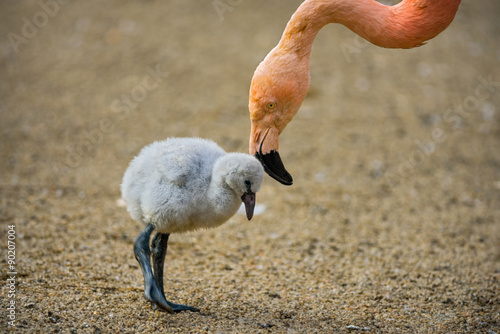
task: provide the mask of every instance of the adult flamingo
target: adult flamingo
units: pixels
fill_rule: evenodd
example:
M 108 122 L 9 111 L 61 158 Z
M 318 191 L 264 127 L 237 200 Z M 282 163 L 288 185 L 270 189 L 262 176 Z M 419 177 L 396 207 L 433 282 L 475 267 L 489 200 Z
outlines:
M 279 135 L 297 112 L 309 88 L 309 67 L 311 50 L 314 39 L 321 28 L 329 23 L 341 23 L 357 34 L 376 45 L 388 48 L 411 48 L 419 46 L 440 33 L 452 22 L 461 0 L 405 0 L 393 6 L 387 6 L 372 0 L 306 0 L 298 8 L 289 21 L 280 41 L 257 67 L 251 83 L 249 99 L 249 107 L 251 122 L 251 129 L 249 145 L 250 154 L 256 155 L 269 175 L 285 185 L 292 185 L 293 179 L 285 168 L 278 153 L 279 145 Z

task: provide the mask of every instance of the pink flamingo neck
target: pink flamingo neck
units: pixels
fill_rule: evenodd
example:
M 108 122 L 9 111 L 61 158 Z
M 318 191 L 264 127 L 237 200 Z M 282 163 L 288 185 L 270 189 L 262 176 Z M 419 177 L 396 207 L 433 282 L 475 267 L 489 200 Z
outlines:
M 306 0 L 299 7 L 290 20 L 277 47 L 286 52 L 293 51 L 300 57 L 309 57 L 314 39 L 321 28 L 329 23 L 340 23 L 365 39 L 378 46 L 389 48 L 411 48 L 419 46 L 440 33 L 452 22 L 461 0 L 404 0 L 393 7 L 384 5 L 374 0 L 358 0 L 354 1 L 340 0 Z

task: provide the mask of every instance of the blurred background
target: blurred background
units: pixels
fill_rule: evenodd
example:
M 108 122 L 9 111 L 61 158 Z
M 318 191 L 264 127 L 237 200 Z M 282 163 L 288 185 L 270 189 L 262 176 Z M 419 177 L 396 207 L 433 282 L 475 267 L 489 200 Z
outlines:
M 467 304 L 440 304 L 448 310 L 451 325 L 462 321 L 458 314 L 483 312 L 483 318 L 468 323 L 470 330 L 480 328 L 499 329 L 497 289 L 500 269 L 500 128 L 500 2 L 464 0 L 449 28 L 422 47 L 409 50 L 386 50 L 367 43 L 343 26 L 330 24 L 321 30 L 314 43 L 311 62 L 311 87 L 300 111 L 280 137 L 280 153 L 289 172 L 294 176 L 294 186 L 284 187 L 267 176 L 257 200 L 262 206 L 257 222 L 180 236 L 177 248 L 191 247 L 199 237 L 209 249 L 233 249 L 225 234 L 247 233 L 257 239 L 249 243 L 241 262 L 249 254 L 260 254 L 262 265 L 304 252 L 305 256 L 327 257 L 331 260 L 317 263 L 301 279 L 278 275 L 284 284 L 307 292 L 303 279 L 316 279 L 315 272 L 332 282 L 339 282 L 341 273 L 348 284 L 362 281 L 352 269 L 386 286 L 386 280 L 399 282 L 413 271 L 454 268 L 436 275 L 451 279 L 446 292 Z M 44 279 L 53 287 L 80 278 L 73 270 L 61 269 L 57 263 L 74 262 L 84 254 L 105 267 L 126 259 L 128 265 L 107 274 L 124 271 L 119 286 L 136 285 L 133 302 L 150 312 L 141 295 L 141 278 L 130 247 L 141 226 L 131 221 L 120 203 L 119 183 L 129 162 L 146 144 L 172 136 L 197 136 L 213 139 L 228 151 L 247 152 L 250 125 L 247 106 L 249 85 L 255 67 L 278 42 L 286 24 L 301 1 L 157 0 L 127 1 L 4 1 L 0 5 L 0 219 L 18 226 L 25 290 L 32 294 L 21 301 L 30 311 L 23 314 L 46 314 L 50 300 L 39 300 L 30 280 Z M 334 315 L 336 325 L 318 322 L 318 312 L 308 311 L 317 326 L 348 326 L 337 307 L 350 296 L 345 286 L 337 285 L 336 296 L 316 294 L 317 301 L 336 300 L 336 306 L 322 311 Z M 487 302 L 474 304 L 469 287 L 484 292 Z M 355 256 L 358 249 L 377 255 L 382 263 Z M 273 287 L 285 303 L 300 298 Z M 63 324 L 63 328 L 93 317 L 89 312 Z M 94 276 L 85 260 L 77 270 Z M 422 286 L 430 286 L 431 296 L 444 295 L 427 281 Z M 328 248 L 317 253 L 306 240 Z M 298 270 L 309 263 L 291 261 Z M 413 317 L 410 325 L 427 326 Z M 250 290 L 259 286 L 255 281 L 246 282 Z M 67 251 L 53 248 L 54 239 Z M 186 251 L 186 261 L 192 266 L 193 258 Z M 201 300 L 195 300 L 196 307 L 206 307 Z M 216 252 L 218 261 L 224 261 L 224 254 Z M 180 273 L 187 264 L 178 262 Z M 239 291 L 245 301 L 252 297 Z M 468 282 L 458 287 L 451 282 Z M 32 328 L 27 317 L 24 326 Z M 276 326 L 284 326 L 277 317 Z

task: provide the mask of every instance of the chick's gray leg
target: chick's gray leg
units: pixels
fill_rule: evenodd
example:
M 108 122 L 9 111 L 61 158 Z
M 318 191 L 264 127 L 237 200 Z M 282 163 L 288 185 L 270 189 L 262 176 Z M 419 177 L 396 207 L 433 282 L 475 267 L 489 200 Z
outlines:
M 164 310 L 168 312 L 172 313 L 173 309 L 166 300 L 162 292 L 155 281 L 152 271 L 151 264 L 151 250 L 149 244 L 151 234 L 155 227 L 149 223 L 137 239 L 134 245 L 134 250 L 135 256 L 141 267 L 145 283 L 145 289 L 144 294 L 145 298 Z
M 164 263 L 167 250 L 168 239 L 170 234 L 156 233 L 153 238 L 151 246 L 152 254 L 152 259 L 154 278 L 164 297 L 165 296 L 164 291 L 163 283 L 163 279 Z
M 165 299 L 163 280 L 164 266 L 165 257 L 167 252 L 167 247 L 169 235 L 168 233 L 156 233 L 152 240 L 152 244 L 154 279 L 162 294 Z M 199 311 L 198 309 L 185 305 L 172 303 L 167 300 L 168 305 L 172 308 L 174 312 L 185 311 L 189 310 L 195 312 Z

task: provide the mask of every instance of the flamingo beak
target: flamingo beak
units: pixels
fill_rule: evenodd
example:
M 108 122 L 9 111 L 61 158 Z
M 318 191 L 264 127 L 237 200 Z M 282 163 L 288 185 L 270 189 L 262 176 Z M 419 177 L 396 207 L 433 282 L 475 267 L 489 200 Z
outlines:
M 276 180 L 284 185 L 293 185 L 293 179 L 292 177 L 285 168 L 283 163 L 278 152 L 279 151 L 272 151 L 267 154 L 263 154 L 260 152 L 257 153 L 256 156 L 261 162 L 267 174 Z
M 244 194 L 241 198 L 242 202 L 244 203 L 246 212 L 246 216 L 248 220 L 251 220 L 253 216 L 255 207 L 256 199 L 255 193 L 251 192 L 252 191 L 248 191 L 244 193 Z
M 292 185 L 294 180 L 285 168 L 278 151 L 278 147 L 279 139 L 278 141 L 279 131 L 274 128 L 268 128 L 260 141 L 260 145 L 258 142 L 259 138 L 255 144 L 258 148 L 253 152 L 257 158 L 262 164 L 266 173 L 273 178 L 284 185 Z

